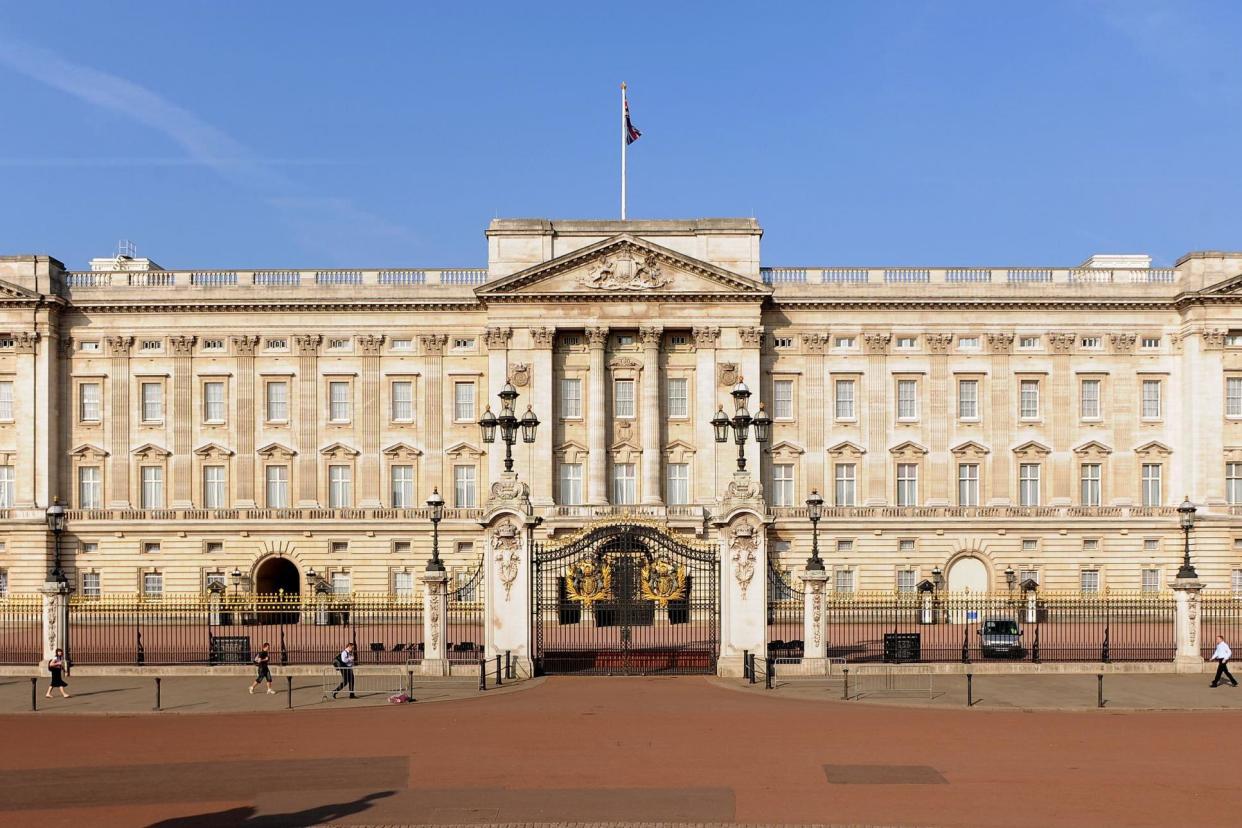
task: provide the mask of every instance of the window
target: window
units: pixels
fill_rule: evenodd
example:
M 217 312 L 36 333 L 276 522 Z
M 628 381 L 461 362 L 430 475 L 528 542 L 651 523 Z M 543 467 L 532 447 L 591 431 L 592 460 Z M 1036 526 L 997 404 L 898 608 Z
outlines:
M 670 345 L 675 347 L 680 346 L 685 346 L 689 344 L 689 338 L 683 334 L 674 334 L 670 336 Z
M 667 379 L 667 409 L 669 417 L 684 418 L 688 416 L 689 405 L 688 394 L 688 380 L 682 376 Z
M 390 467 L 391 490 L 391 508 L 415 508 L 413 465 L 394 465 Z
M 841 569 L 836 572 L 836 576 L 834 580 L 834 591 L 838 593 L 852 593 L 854 590 L 854 571 L 847 569 Z
M 204 352 L 217 353 L 225 351 L 225 343 L 223 339 L 204 339 L 202 349 Z
M 79 387 L 79 419 L 84 422 L 97 422 L 101 420 L 101 387 L 99 383 L 82 383 Z
M 1162 464 L 1150 463 L 1143 463 L 1142 468 L 1142 506 L 1157 506 L 1162 505 Z
M 97 466 L 83 466 L 78 468 L 78 507 L 82 509 L 96 509 L 101 507 L 102 492 L 101 479 L 101 468 Z
M 143 583 L 142 588 L 144 597 L 151 598 L 161 598 L 163 595 L 163 575 L 159 573 L 148 572 L 143 574 Z
M 958 464 L 958 494 L 959 506 L 968 507 L 975 507 L 979 505 L 979 468 L 978 464 Z
M 897 467 L 897 506 L 917 506 L 918 492 L 918 465 L 911 463 L 900 463 Z
M 329 547 L 330 554 L 335 555 L 344 555 L 348 553 L 349 545 L 348 541 L 331 541 Z
M 1080 415 L 1082 419 L 1097 419 L 1101 418 L 1100 395 L 1101 380 L 1096 379 L 1081 380 L 1080 391 Z
M 13 404 L 13 381 L 0 381 L 0 420 L 12 420 L 14 417 Z
M 1019 349 L 1026 350 L 1037 350 L 1040 346 L 1040 337 L 1036 336 L 1020 336 L 1018 342 Z
M 834 465 L 834 505 L 845 507 L 853 507 L 856 503 L 856 465 L 852 463 L 842 463 Z
M 15 501 L 15 468 L 11 465 L 2 465 L 0 468 L 0 508 L 12 508 Z
M 909 556 L 914 554 L 916 550 L 916 543 L 914 539 L 900 539 L 898 548 L 900 553 L 904 556 Z
M 475 420 L 475 382 L 454 382 L 454 420 L 460 422 L 469 422 Z
M 391 350 L 396 351 L 411 351 L 413 347 L 413 343 L 412 339 L 404 338 L 396 338 L 391 341 Z
M 101 593 L 100 574 L 96 572 L 87 572 L 82 574 L 82 595 L 86 598 L 96 598 L 100 597 Z
M 1020 380 L 1020 419 L 1037 419 L 1040 415 L 1040 384 L 1038 380 Z
M 288 340 L 285 338 L 270 338 L 265 341 L 264 346 L 266 350 L 281 351 L 288 350 Z
M 351 467 L 347 465 L 330 465 L 328 469 L 329 485 L 329 508 L 348 508 L 352 502 L 352 480 Z
M 976 336 L 964 337 L 966 336 L 958 338 L 958 347 L 961 349 L 978 349 L 980 346 L 980 338 Z
M 1227 503 L 1230 505 L 1242 505 L 1242 463 L 1236 462 L 1231 462 L 1226 464 L 1226 487 Z
M 787 337 L 773 336 L 773 346 L 777 349 L 789 349 L 793 347 L 794 341 L 792 337 Z
M 149 340 L 140 340 L 139 344 L 139 348 L 141 351 L 152 352 L 162 351 L 162 340 L 156 339 L 151 339 Z
M 1143 569 L 1142 574 L 1141 591 L 1145 593 L 1158 593 L 1160 590 L 1160 569 Z
M 333 595 L 349 595 L 351 592 L 351 576 L 349 572 L 345 571 L 337 571 L 332 573 L 330 582 Z
M 580 378 L 562 378 L 560 385 L 561 391 L 561 417 L 566 418 L 580 418 L 582 413 L 581 382 Z
M 794 475 L 794 464 L 773 464 L 773 505 L 779 507 L 789 507 L 795 505 Z
M 163 508 L 163 468 L 159 466 L 142 466 L 141 471 L 140 509 L 158 509 Z
M 327 349 L 335 351 L 344 351 L 349 349 L 352 341 L 348 338 L 329 338 L 327 341 Z
M 203 508 L 212 509 L 224 508 L 227 504 L 227 500 L 225 476 L 225 467 L 217 465 L 203 466 Z
M 1242 377 L 1228 377 L 1226 383 L 1226 416 L 1231 417 L 1242 417 Z
M 1145 336 L 1141 338 L 1140 347 L 1144 349 L 1155 349 L 1160 347 L 1161 341 L 1161 337 L 1153 337 Z
M 276 508 L 281 509 L 288 508 L 289 504 L 288 473 L 288 466 L 280 465 L 266 466 L 265 474 L 266 486 L 266 504 L 268 508 Z
M 1235 596 L 1242 595 L 1242 568 L 1236 568 L 1231 571 L 1231 590 Z
M 203 391 L 204 407 L 203 411 L 204 421 L 208 423 L 221 423 L 225 421 L 225 387 L 223 382 L 218 381 L 204 382 Z
M 160 553 L 161 549 L 161 544 L 158 542 L 144 542 L 142 546 L 142 553 L 148 555 L 156 555 Z
M 978 397 L 978 380 L 959 380 L 958 385 L 958 418 L 965 420 L 975 420 L 979 418 Z
M 163 384 L 156 382 L 145 382 L 140 385 L 141 401 L 141 408 L 142 422 L 157 422 L 163 420 Z
M 1019 470 L 1019 505 L 1025 507 L 1036 507 L 1040 505 L 1040 486 L 1041 466 L 1037 463 L 1021 463 Z
M 1038 553 L 1038 540 L 1028 538 L 1022 540 L 1022 549 L 1023 553 L 1030 554 Z
M 624 334 L 618 335 L 616 340 L 618 347 L 632 347 L 635 343 L 635 339 L 633 335 Z
M 634 463 L 619 463 L 613 465 L 613 503 L 619 505 L 633 504 L 637 501 L 636 486 L 636 468 Z
M 851 349 L 856 347 L 856 338 L 851 336 L 839 336 L 834 339 L 834 347 L 840 349 Z
M 414 582 L 413 573 L 407 572 L 398 572 L 394 574 L 394 592 L 397 597 L 412 597 L 414 594 Z
M 906 421 L 918 419 L 918 413 L 917 380 L 899 380 L 897 384 L 898 408 L 897 419 Z
M 222 541 L 207 541 L 204 546 L 204 550 L 207 555 L 218 555 L 223 554 L 224 549 L 224 545 Z
M 666 477 L 667 503 L 671 505 L 684 505 L 690 503 L 690 465 L 685 463 L 671 463 L 666 466 Z
M 226 576 L 223 572 L 211 572 L 205 574 L 204 585 L 208 591 L 222 594 L 225 592 L 227 583 Z
M 81 542 L 81 550 L 82 554 L 96 554 L 98 551 L 98 542 Z M 1 548 L 0 551 L 4 551 Z
M 413 402 L 413 381 L 403 380 L 391 382 L 391 419 L 396 422 L 409 422 L 414 419 Z
M 1089 552 L 1094 553 L 1099 550 L 1099 539 L 1083 539 L 1083 552 L 1085 553 Z
M 1101 464 L 1095 463 L 1083 463 L 1080 468 L 1081 495 L 1081 506 L 1101 506 Z
M 618 418 L 633 418 L 635 414 L 634 381 L 630 379 L 616 379 L 614 383 L 614 415 Z
M 1080 591 L 1085 594 L 1093 594 L 1099 592 L 1099 571 L 1095 569 L 1087 569 L 1080 572 Z
M 835 419 L 855 419 L 855 380 L 835 380 Z
M 916 589 L 917 577 L 915 570 L 897 570 L 897 592 L 907 594 L 914 593 Z
M 459 465 L 454 467 L 454 505 L 458 508 L 474 508 L 476 501 L 476 468 L 472 465 Z
M 583 501 L 583 466 L 579 463 L 562 463 L 559 468 L 559 502 L 563 505 L 581 505 Z
M 97 341 L 85 341 L 80 343 L 79 350 L 83 352 L 98 352 L 100 349 L 100 343 Z
M 266 420 L 270 422 L 288 422 L 289 402 L 288 394 L 289 386 L 286 381 L 274 381 L 266 383 Z
M 773 385 L 774 390 L 773 397 L 773 416 L 777 419 L 788 420 L 793 418 L 793 380 L 776 380 Z
M 453 350 L 472 350 L 475 346 L 475 338 L 471 337 L 459 337 L 453 339 Z
M 331 381 L 329 385 L 329 420 L 333 422 L 346 422 L 350 421 L 349 381 Z
M 1235 329 L 1233 329 L 1228 331 L 1225 337 L 1224 342 L 1225 345 L 1231 347 L 1237 347 L 1242 346 L 1242 331 Z
M 1037 584 L 1039 583 L 1038 570 L 1033 568 L 1019 569 L 1019 585 L 1027 581 L 1033 581 Z
M 1143 380 L 1142 385 L 1142 418 L 1147 419 L 1157 419 L 1161 417 L 1161 380 Z
M 1081 347 L 1085 349 L 1100 349 L 1102 346 L 1102 341 L 1101 337 L 1095 336 L 1085 336 L 1081 338 L 1080 343 Z
M 914 349 L 917 344 L 917 338 L 912 336 L 898 336 L 896 339 L 896 348 L 901 349 Z
M 412 543 L 409 541 L 394 541 L 392 547 L 392 551 L 395 555 L 407 557 L 412 554 Z
M 1144 552 L 1151 554 L 1155 554 L 1159 552 L 1159 539 L 1144 539 Z

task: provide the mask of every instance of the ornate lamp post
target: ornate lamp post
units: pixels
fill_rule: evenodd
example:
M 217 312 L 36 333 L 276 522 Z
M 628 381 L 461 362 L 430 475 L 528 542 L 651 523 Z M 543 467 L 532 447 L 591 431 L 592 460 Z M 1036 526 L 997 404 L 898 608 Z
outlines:
M 752 417 L 745 405 L 752 393 L 740 378 L 730 393 L 735 403 L 735 412 L 731 420 L 725 412 L 722 404 L 711 421 L 717 443 L 724 443 L 728 441 L 728 433 L 731 425 L 738 448 L 738 471 L 746 471 L 746 462 L 744 448 L 750 434 L 749 429 L 753 424 L 753 436 L 756 443 L 763 444 L 769 442 L 771 430 L 771 421 L 761 402 L 757 416 Z
M 1012 566 L 1007 566 L 1004 571 L 1004 575 L 1008 589 L 1011 593 L 1016 583 L 1016 574 Z
M 810 496 L 806 501 L 808 517 L 812 525 L 812 553 L 806 564 L 807 571 L 824 572 L 825 568 L 819 553 L 818 538 L 818 523 L 822 515 L 823 498 L 818 494 L 817 490 L 812 489 Z
M 1197 579 L 1197 572 L 1191 563 L 1190 554 L 1190 534 L 1194 527 L 1196 510 L 1195 504 L 1189 502 L 1188 494 L 1182 503 L 1177 508 L 1180 526 L 1184 534 L 1184 549 L 1183 562 L 1177 573 L 1177 578 L 1189 580 Z
M 66 511 L 56 496 L 46 511 L 46 518 L 48 526 L 54 537 L 54 558 L 53 567 L 50 574 L 51 579 L 61 584 L 67 583 L 67 579 L 61 567 L 61 536 L 66 527 Z
M 504 464 L 506 473 L 513 473 L 512 446 L 517 442 L 519 429 L 523 443 L 531 444 L 535 442 L 537 428 L 540 423 L 531 406 L 520 419 L 516 416 L 514 403 L 520 394 L 508 381 L 497 396 L 501 399 L 500 415 L 493 414 L 489 404 L 479 422 L 483 443 L 491 444 L 495 441 L 497 426 L 506 448 Z
M 235 568 L 231 573 L 231 578 L 234 588 L 234 594 L 236 599 L 242 578 L 242 574 L 239 568 Z
M 433 528 L 433 536 L 432 557 L 426 565 L 425 570 L 429 572 L 444 572 L 445 568 L 439 556 L 438 537 L 438 526 L 443 517 L 443 512 L 445 501 L 435 488 L 427 501 L 427 505 L 431 508 L 431 520 Z

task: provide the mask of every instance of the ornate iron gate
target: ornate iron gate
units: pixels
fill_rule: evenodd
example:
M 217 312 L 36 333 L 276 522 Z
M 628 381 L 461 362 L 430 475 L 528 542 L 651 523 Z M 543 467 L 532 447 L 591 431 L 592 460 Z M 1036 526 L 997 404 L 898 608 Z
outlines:
M 545 674 L 620 675 L 641 674 L 715 674 L 719 647 L 719 560 L 716 546 L 686 540 L 657 525 L 630 520 L 595 525 L 559 543 L 535 544 L 533 581 L 536 670 Z

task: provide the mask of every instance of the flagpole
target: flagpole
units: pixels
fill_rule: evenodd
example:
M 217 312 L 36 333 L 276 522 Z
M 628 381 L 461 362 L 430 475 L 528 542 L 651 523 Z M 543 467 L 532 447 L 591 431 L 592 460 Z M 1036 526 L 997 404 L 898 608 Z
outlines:
M 619 131 L 621 139 L 621 221 L 626 220 L 626 183 L 627 172 L 626 168 L 628 136 L 625 118 L 626 102 L 626 83 L 621 82 L 621 127 Z

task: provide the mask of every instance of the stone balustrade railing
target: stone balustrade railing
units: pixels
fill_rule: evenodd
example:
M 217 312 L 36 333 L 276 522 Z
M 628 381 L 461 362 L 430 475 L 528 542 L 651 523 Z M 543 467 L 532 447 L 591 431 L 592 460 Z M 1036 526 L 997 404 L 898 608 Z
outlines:
M 346 508 L 232 509 L 75 509 L 66 511 L 68 522 L 101 521 L 246 521 L 252 520 L 279 521 L 287 520 L 314 521 L 430 520 L 432 509 L 426 507 L 414 508 Z M 477 508 L 445 508 L 443 515 L 445 520 L 478 521 L 484 510 Z
M 487 281 L 487 269 L 481 268 L 430 269 L 413 269 L 256 270 L 218 270 L 200 271 L 178 270 L 142 271 L 69 271 L 64 274 L 64 283 L 70 290 L 84 290 L 128 287 L 159 288 L 200 287 L 209 288 L 232 287 L 265 287 L 298 288 L 321 286 L 392 285 L 477 285 Z
M 1177 270 L 1166 268 L 1107 269 L 1081 268 L 916 268 L 806 267 L 761 267 L 762 281 L 771 285 L 792 284 L 855 285 L 862 284 L 922 284 L 989 283 L 1024 285 L 1034 283 L 1079 284 L 1083 283 L 1138 284 L 1174 283 Z
M 822 519 L 895 518 L 1063 518 L 1086 517 L 1133 518 L 1146 517 L 1177 518 L 1177 507 L 1118 506 L 1084 507 L 1074 506 L 1032 507 L 999 506 L 993 507 L 922 506 L 918 507 L 822 507 Z M 806 506 L 792 507 L 775 507 L 770 510 L 775 518 L 807 518 Z

